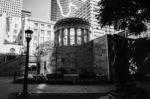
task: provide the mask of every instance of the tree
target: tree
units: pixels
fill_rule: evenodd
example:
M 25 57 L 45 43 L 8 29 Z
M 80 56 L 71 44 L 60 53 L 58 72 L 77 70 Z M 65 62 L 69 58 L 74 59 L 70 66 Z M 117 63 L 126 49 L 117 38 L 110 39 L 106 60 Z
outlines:
M 54 48 L 52 47 L 54 46 L 52 41 L 47 41 L 42 43 L 38 46 L 37 46 L 36 50 L 37 50 L 35 54 L 38 55 L 42 55 L 42 56 L 47 54 L 50 50 L 50 49 Z
M 147 22 L 149 22 L 150 20 L 150 1 L 148 0 L 101 0 L 98 5 L 100 6 L 99 14 L 97 16 L 98 21 L 99 19 L 99 23 L 102 27 L 108 25 L 114 25 L 115 30 L 128 30 L 130 34 L 131 33 L 137 35 L 141 33 L 142 32 L 147 30 Z

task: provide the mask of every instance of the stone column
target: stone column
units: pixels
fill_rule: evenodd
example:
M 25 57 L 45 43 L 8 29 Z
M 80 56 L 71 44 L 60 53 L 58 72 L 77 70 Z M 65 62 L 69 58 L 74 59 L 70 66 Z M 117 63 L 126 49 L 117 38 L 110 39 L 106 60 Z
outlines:
M 85 43 L 84 42 L 84 30 L 85 29 L 81 28 L 81 44 Z
M 59 43 L 59 31 L 58 29 L 56 35 L 57 33 L 57 46 L 61 45 Z
M 64 29 L 62 29 L 61 32 L 62 33 L 61 36 L 61 45 L 64 46 L 64 39 L 63 41 L 64 35 Z
M 56 37 L 56 30 L 54 33 L 54 45 L 55 47 L 57 43 L 56 40 L 57 40 Z
M 87 33 L 87 42 L 89 42 L 89 31 L 90 30 L 86 29 Z
M 75 45 L 77 45 L 77 28 L 75 28 Z
M 85 36 L 86 36 L 85 33 L 86 35 L 86 30 L 84 28 L 83 37 L 83 43 L 86 43 Z
M 70 45 L 70 28 L 67 28 L 67 37 L 68 35 L 67 39 L 68 43 L 67 43 L 69 47 Z
M 63 31 L 59 30 L 59 46 L 62 46 L 62 32 Z

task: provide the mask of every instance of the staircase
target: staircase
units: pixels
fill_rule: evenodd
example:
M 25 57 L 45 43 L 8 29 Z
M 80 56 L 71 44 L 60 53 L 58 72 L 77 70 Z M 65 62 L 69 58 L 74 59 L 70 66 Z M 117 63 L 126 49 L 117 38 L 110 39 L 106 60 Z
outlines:
M 14 71 L 15 73 L 16 71 L 17 75 L 20 75 L 22 72 L 24 68 L 25 61 L 25 57 L 23 56 L 19 56 L 15 58 L 7 61 L 0 64 L 0 76 L 13 76 L 14 75 Z

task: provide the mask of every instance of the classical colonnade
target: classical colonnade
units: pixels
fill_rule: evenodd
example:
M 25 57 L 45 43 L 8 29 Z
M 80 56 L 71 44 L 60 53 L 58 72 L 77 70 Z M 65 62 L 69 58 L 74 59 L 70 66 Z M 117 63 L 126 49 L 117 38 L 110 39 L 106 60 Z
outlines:
M 64 46 L 77 45 L 81 45 L 81 44 L 89 42 L 90 38 L 90 31 L 88 29 L 80 28 L 62 28 L 62 29 L 55 31 L 55 40 L 56 46 Z
M 55 46 L 59 47 L 64 46 L 68 46 L 79 45 L 89 42 L 90 38 L 90 28 L 89 30 L 90 25 L 88 21 L 80 18 L 64 18 L 66 19 L 62 19 L 57 22 L 56 23 L 54 27 L 54 34 L 55 38 L 54 41 L 55 39 L 54 43 L 55 41 Z

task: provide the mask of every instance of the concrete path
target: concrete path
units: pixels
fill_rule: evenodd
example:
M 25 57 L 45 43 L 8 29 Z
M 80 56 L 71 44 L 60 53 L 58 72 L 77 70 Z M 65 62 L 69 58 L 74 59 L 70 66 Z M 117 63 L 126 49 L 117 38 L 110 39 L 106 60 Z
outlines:
M 113 85 L 104 84 L 102 85 L 54 85 L 46 84 L 42 83 L 44 84 L 29 84 L 28 87 L 29 92 L 34 93 L 77 93 L 75 94 L 82 93 L 86 93 L 84 94 L 91 93 L 106 93 L 111 90 L 114 89 Z M 16 84 L 12 83 L 12 79 L 14 78 L 6 77 L 0 77 L 0 99 L 8 99 L 9 95 L 13 93 L 20 92 L 22 92 L 22 86 L 24 85 L 20 84 Z M 105 98 L 103 99 L 108 99 L 106 98 Z

